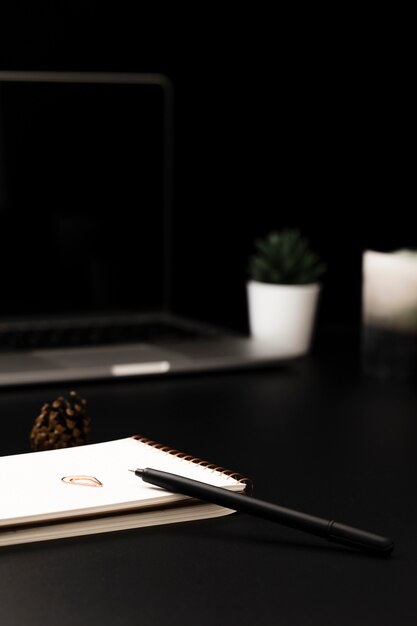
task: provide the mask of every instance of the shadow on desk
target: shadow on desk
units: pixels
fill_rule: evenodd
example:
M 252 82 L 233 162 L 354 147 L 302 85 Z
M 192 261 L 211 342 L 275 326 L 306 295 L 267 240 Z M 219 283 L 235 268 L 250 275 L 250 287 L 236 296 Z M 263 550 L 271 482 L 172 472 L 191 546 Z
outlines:
M 60 553 L 60 558 L 65 558 L 65 554 L 69 551 L 73 554 L 79 551 L 102 550 L 125 549 L 134 548 L 135 543 L 139 544 L 138 551 L 142 542 L 170 541 L 174 545 L 188 551 L 197 543 L 207 544 L 208 552 L 214 558 L 217 551 L 224 553 L 231 547 L 249 551 L 253 550 L 259 555 L 259 551 L 267 551 L 270 556 L 288 555 L 292 552 L 322 554 L 326 559 L 333 556 L 369 560 L 385 560 L 398 559 L 395 554 L 389 558 L 335 545 L 328 541 L 298 533 L 301 539 L 292 538 L 294 531 L 237 513 L 224 519 L 196 521 L 108 533 L 9 546 L 1 548 L 1 555 L 11 555 L 15 554 L 28 555 Z

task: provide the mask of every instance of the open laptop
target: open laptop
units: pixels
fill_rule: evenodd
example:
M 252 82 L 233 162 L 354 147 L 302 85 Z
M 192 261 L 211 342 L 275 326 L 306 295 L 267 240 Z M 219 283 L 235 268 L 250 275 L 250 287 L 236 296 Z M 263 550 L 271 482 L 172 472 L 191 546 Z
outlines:
M 173 315 L 170 310 L 171 290 L 171 265 L 173 90 L 170 81 L 164 75 L 128 74 L 0 72 L 0 220 L 3 241 L 0 248 L 1 285 L 0 306 L 0 386 L 97 378 L 188 372 L 277 362 L 289 358 L 277 348 L 243 337 L 231 336 L 215 328 Z

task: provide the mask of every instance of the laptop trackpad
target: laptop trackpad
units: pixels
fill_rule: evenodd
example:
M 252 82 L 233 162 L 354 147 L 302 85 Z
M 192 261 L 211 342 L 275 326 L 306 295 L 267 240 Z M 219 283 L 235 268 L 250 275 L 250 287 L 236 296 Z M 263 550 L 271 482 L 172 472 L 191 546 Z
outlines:
M 181 360 L 189 360 L 183 355 L 179 354 L 172 350 L 165 348 L 160 348 L 148 345 L 137 344 L 130 346 L 120 346 L 89 348 L 46 351 L 39 351 L 36 353 L 49 361 L 65 367 L 75 368 L 96 367 L 112 367 L 115 365 L 149 363 L 161 361 L 170 361 L 170 359 Z

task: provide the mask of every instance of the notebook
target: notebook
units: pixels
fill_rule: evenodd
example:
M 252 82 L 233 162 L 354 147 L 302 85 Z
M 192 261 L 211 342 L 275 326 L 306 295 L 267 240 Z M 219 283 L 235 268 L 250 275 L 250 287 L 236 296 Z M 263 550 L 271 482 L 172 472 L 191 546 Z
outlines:
M 2 238 L 0 266 L 8 269 L 2 273 L 0 308 L 0 386 L 135 376 L 164 376 L 275 364 L 295 357 L 284 346 L 210 326 L 208 311 L 188 289 L 189 277 L 179 255 L 172 253 L 183 246 L 175 233 L 180 231 L 173 205 L 174 128 L 173 87 L 168 77 L 160 74 L 73 72 L 0 72 L 0 214 Z M 218 286 L 205 284 L 214 303 L 218 301 Z M 233 297 L 219 303 L 219 313 L 235 304 Z M 242 308 L 235 313 L 244 315 L 244 285 L 241 281 Z
M 0 546 L 100 533 L 164 524 L 212 518 L 230 514 L 232 510 L 161 489 L 146 483 L 127 470 L 139 467 L 151 467 L 238 492 L 244 492 L 249 480 L 240 475 L 137 435 L 132 437 L 78 447 L 0 457 Z

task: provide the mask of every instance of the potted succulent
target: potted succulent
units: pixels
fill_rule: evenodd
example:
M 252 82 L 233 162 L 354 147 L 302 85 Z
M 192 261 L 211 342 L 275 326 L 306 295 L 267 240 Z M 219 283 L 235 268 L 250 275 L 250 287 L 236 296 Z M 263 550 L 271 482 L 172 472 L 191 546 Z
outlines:
M 249 259 L 249 280 L 247 287 L 250 329 L 253 337 L 276 342 L 287 352 L 294 355 L 301 355 L 307 353 L 310 347 L 319 295 L 321 288 L 319 280 L 326 268 L 320 259 L 311 249 L 308 240 L 300 235 L 298 230 L 286 229 L 280 232 L 273 232 L 263 239 L 255 240 L 255 252 Z

